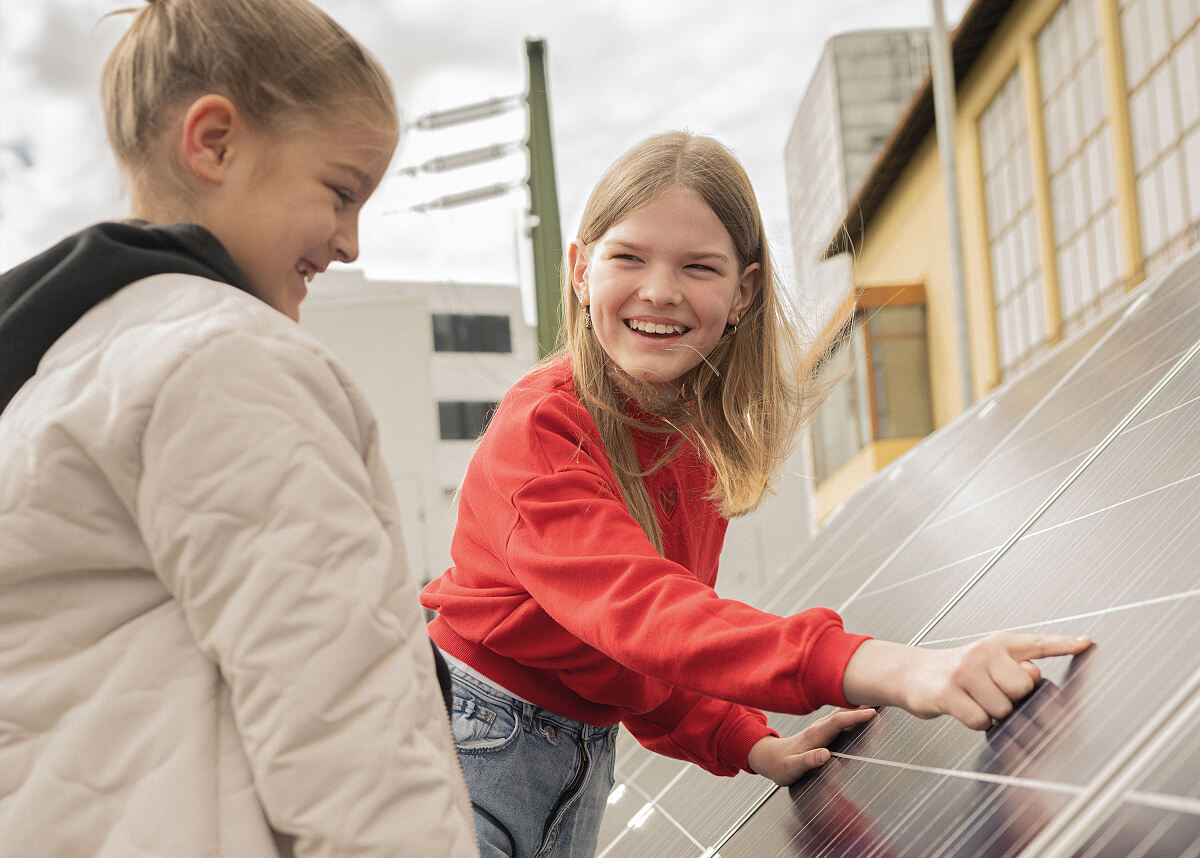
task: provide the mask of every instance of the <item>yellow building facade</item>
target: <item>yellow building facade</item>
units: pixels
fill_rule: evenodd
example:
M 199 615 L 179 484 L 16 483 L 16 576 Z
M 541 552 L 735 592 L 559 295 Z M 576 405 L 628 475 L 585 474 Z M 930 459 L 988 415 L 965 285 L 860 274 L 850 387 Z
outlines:
M 1200 0 L 975 0 L 953 36 L 958 108 L 954 138 L 973 394 L 976 400 L 1014 378 L 1200 239 Z M 856 454 L 833 470 L 816 463 L 818 518 L 829 516 L 864 480 L 921 439 L 878 429 L 880 402 L 896 414 L 906 402 L 928 411 L 931 428 L 942 427 L 964 411 L 949 232 L 930 90 L 928 84 L 914 99 L 853 202 L 829 253 L 853 253 L 855 323 L 871 347 L 859 347 L 857 423 L 873 427 Z M 924 360 L 917 362 L 908 348 L 896 356 L 879 347 L 874 329 L 904 306 L 923 309 Z M 817 436 L 834 437 L 847 405 L 834 396 L 817 417 Z

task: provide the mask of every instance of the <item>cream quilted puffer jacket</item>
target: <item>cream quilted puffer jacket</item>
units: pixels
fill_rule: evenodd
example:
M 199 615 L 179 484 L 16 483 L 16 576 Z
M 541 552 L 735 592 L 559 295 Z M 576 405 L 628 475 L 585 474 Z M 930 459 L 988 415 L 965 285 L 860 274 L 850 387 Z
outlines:
M 469 801 L 458 766 L 414 583 L 407 572 L 391 482 L 380 458 L 371 410 L 337 361 L 303 329 L 245 292 L 195 276 L 165 273 L 131 284 L 95 307 L 59 339 L 0 417 L 0 857 L 9 858 L 96 856 L 476 856 Z

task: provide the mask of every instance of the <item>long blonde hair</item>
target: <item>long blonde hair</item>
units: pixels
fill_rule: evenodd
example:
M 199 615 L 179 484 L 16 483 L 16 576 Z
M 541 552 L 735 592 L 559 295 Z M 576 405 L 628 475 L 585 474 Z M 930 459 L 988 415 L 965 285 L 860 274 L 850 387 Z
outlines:
M 263 131 L 277 131 L 287 123 L 334 115 L 367 117 L 399 127 L 399 118 L 390 81 L 377 60 L 329 16 L 306 0 L 147 0 L 110 54 L 103 71 L 101 87 L 108 139 L 121 167 L 137 191 L 180 193 L 175 167 L 156 144 L 178 110 L 203 94 L 216 93 L 231 99 L 246 122 Z
M 801 346 L 809 339 L 796 329 L 800 321 L 788 311 L 773 270 L 761 215 L 753 188 L 743 167 L 726 147 L 712 138 L 676 131 L 650 137 L 617 159 L 598 181 L 584 209 L 577 239 L 585 247 L 597 241 L 615 224 L 659 198 L 668 188 L 685 187 L 699 194 L 730 234 L 739 260 L 738 274 L 755 261 L 760 265 L 760 289 L 733 332 L 723 335 L 712 352 L 682 379 L 683 392 L 678 405 L 665 415 L 668 428 L 648 426 L 628 415 L 624 395 L 616 383 L 610 359 L 585 324 L 585 315 L 575 298 L 569 269 L 562 272 L 565 350 L 571 357 L 575 390 L 598 427 L 627 507 L 660 553 L 663 540 L 643 478 L 679 453 L 678 443 L 646 471 L 641 467 L 629 432 L 634 426 L 645 431 L 679 431 L 713 467 L 716 475 L 710 498 L 718 503 L 722 515 L 730 518 L 754 511 L 770 487 L 771 479 L 792 448 L 799 425 L 808 414 L 810 381 L 820 355 Z

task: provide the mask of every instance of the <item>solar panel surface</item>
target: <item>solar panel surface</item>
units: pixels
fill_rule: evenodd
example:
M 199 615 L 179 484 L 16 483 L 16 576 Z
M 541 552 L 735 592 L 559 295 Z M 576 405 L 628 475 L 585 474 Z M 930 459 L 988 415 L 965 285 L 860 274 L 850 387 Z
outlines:
M 928 646 L 950 646 L 1003 629 L 1088 633 L 1098 644 L 1078 658 L 1043 660 L 1044 682 L 1017 711 L 985 736 L 948 719 L 920 721 L 899 710 L 884 710 L 868 726 L 838 740 L 834 761 L 788 790 L 748 774 L 727 780 L 623 742 L 616 794 L 600 840 L 600 856 L 651 856 L 968 855 L 1200 855 L 1200 489 L 1200 253 L 1195 253 L 1133 292 L 1122 306 L 872 479 L 795 562 L 780 570 L 757 604 L 781 614 L 821 603 L 841 610 L 848 629 Z M 772 716 L 776 729 L 794 733 L 815 716 Z

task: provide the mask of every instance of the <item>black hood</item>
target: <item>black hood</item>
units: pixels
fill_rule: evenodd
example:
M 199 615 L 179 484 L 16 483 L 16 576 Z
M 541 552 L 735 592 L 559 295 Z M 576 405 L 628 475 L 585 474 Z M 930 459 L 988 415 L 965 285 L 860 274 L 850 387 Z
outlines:
M 133 222 L 106 222 L 87 228 L 0 276 L 0 413 L 19 389 L 34 373 L 41 358 L 54 342 L 91 308 L 126 285 L 146 277 L 164 273 L 186 273 L 229 284 L 250 293 L 248 282 L 215 236 L 201 226 L 191 223 L 157 226 Z

